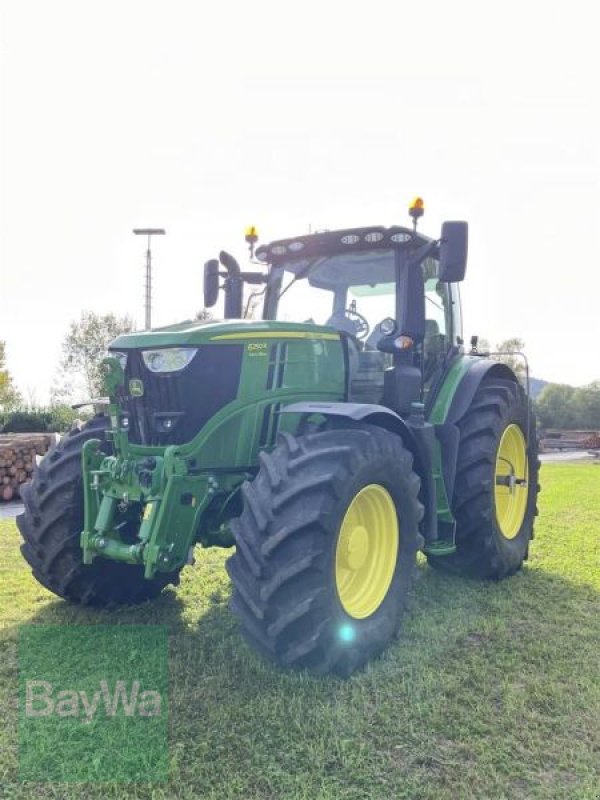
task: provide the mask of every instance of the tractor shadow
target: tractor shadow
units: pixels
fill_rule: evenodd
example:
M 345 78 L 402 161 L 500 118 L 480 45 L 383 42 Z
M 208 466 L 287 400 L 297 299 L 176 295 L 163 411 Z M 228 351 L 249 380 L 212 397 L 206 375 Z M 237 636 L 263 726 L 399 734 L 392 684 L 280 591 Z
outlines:
M 103 610 L 77 607 L 55 599 L 46 602 L 31 615 L 26 624 L 63 625 L 165 625 L 169 632 L 172 699 L 178 703 L 178 695 L 185 696 L 186 712 L 193 716 L 194 699 L 218 685 L 237 696 L 237 702 L 244 703 L 258 693 L 280 693 L 283 687 L 335 686 L 341 691 L 355 684 L 376 683 L 382 671 L 388 680 L 394 671 L 401 677 L 405 669 L 411 670 L 415 661 L 429 660 L 433 663 L 448 660 L 467 643 L 488 648 L 491 656 L 506 649 L 537 653 L 541 639 L 545 644 L 544 653 L 563 653 L 573 637 L 573 645 L 583 658 L 582 641 L 600 641 L 600 593 L 592 585 L 573 582 L 566 577 L 526 566 L 519 574 L 500 582 L 487 582 L 440 574 L 422 563 L 400 633 L 380 658 L 346 682 L 334 677 L 316 678 L 302 672 L 281 670 L 256 653 L 246 644 L 228 607 L 230 588 L 225 578 L 220 590 L 198 597 L 203 585 L 201 572 L 179 595 L 171 586 L 158 599 L 140 605 Z M 597 662 L 589 661 L 588 668 L 597 670 Z M 235 707 L 230 694 L 227 704 Z
M 367 743 L 376 720 L 391 718 L 393 731 L 410 727 L 425 738 L 429 735 L 424 708 L 441 709 L 448 703 L 446 691 L 466 691 L 469 684 L 483 677 L 496 686 L 498 696 L 480 697 L 484 714 L 502 714 L 502 693 L 495 676 L 501 673 L 518 676 L 516 690 L 526 693 L 549 675 L 556 684 L 571 685 L 576 675 L 583 703 L 586 697 L 581 678 L 593 684 L 598 668 L 597 644 L 600 639 L 600 593 L 594 587 L 531 567 L 501 583 L 486 583 L 442 575 L 421 564 L 409 611 L 399 637 L 380 658 L 347 681 L 332 677 L 316 678 L 301 672 L 283 672 L 256 654 L 246 645 L 228 608 L 229 588 L 224 578 L 219 591 L 203 590 L 202 573 L 182 583 L 182 594 L 167 589 L 155 602 L 107 611 L 77 608 L 58 600 L 45 600 L 25 624 L 69 626 L 80 625 L 160 625 L 169 628 L 169 746 L 172 786 L 191 778 L 215 786 L 226 786 L 231 779 L 242 783 L 258 758 L 266 769 L 285 769 L 286 751 L 304 754 L 309 762 L 316 737 L 324 751 L 337 741 Z

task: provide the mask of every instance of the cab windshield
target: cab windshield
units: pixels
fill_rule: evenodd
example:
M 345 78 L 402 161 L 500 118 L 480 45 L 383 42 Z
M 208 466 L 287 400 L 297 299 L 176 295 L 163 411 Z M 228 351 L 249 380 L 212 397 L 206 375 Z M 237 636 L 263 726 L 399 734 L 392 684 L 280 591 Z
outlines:
M 283 321 L 306 322 L 328 325 L 364 340 L 377 331 L 380 321 L 389 317 L 396 319 L 396 264 L 394 250 L 374 250 L 301 259 L 295 259 L 285 262 L 272 270 L 270 281 L 271 302 L 267 302 L 267 316 Z

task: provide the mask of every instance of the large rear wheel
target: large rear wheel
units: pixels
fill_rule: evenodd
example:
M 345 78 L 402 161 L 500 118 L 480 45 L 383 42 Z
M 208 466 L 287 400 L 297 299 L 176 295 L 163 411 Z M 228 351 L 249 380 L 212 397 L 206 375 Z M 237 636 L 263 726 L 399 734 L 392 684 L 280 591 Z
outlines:
M 233 583 L 232 609 L 251 644 L 279 665 L 306 668 L 317 673 L 335 672 L 345 677 L 379 654 L 398 630 L 413 578 L 417 550 L 422 541 L 417 527 L 424 511 L 418 499 L 420 480 L 412 469 L 412 457 L 398 436 L 366 424 L 357 428 L 320 432 L 296 438 L 285 434 L 271 454 L 262 453 L 258 476 L 243 488 L 244 506 L 241 517 L 232 524 L 237 550 L 226 564 Z
M 22 494 L 25 510 L 16 520 L 24 541 L 21 547 L 22 554 L 31 567 L 34 577 L 45 587 L 58 596 L 77 603 L 101 606 L 136 603 L 156 597 L 168 583 L 179 583 L 179 572 L 163 573 L 151 580 L 145 580 L 142 565 L 131 565 L 98 558 L 90 565 L 83 565 L 80 536 L 83 526 L 83 498 L 81 453 L 84 442 L 95 437 L 103 442 L 108 423 L 107 416 L 98 415 L 80 429 L 73 430 L 54 445 L 35 470 L 32 482 L 23 487 Z M 135 525 L 135 520 L 127 523 Z
M 428 555 L 429 563 L 436 568 L 482 578 L 500 579 L 515 573 L 528 556 L 529 543 L 532 538 L 537 507 L 539 463 L 538 459 L 535 418 L 521 385 L 509 380 L 487 379 L 482 382 L 467 413 L 459 423 L 460 437 L 456 481 L 452 506 L 457 523 L 456 540 L 457 552 L 445 557 Z

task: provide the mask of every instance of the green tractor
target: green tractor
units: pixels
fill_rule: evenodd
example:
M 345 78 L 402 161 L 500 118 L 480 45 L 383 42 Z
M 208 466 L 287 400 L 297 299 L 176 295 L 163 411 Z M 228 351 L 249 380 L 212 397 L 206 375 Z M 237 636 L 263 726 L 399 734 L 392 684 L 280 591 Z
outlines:
M 434 569 L 487 579 L 501 579 L 516 572 L 528 555 L 539 489 L 535 421 L 527 393 L 509 366 L 463 347 L 459 290 L 467 265 L 467 223 L 444 222 L 439 240 L 428 238 L 416 229 L 423 202 L 412 205 L 413 226 L 355 228 L 293 237 L 254 249 L 254 231 L 249 236 L 256 271 L 246 271 L 225 251 L 204 266 L 205 306 L 212 307 L 224 292 L 224 320 L 193 322 L 121 336 L 112 343 L 105 364 L 106 412 L 64 437 L 41 462 L 23 495 L 25 511 L 18 519 L 24 556 L 38 581 L 59 596 L 77 603 L 105 606 L 135 603 L 155 597 L 192 562 L 195 545 L 236 547 L 226 566 L 233 585 L 231 607 L 249 643 L 279 665 L 347 676 L 382 651 L 399 630 L 421 550 Z

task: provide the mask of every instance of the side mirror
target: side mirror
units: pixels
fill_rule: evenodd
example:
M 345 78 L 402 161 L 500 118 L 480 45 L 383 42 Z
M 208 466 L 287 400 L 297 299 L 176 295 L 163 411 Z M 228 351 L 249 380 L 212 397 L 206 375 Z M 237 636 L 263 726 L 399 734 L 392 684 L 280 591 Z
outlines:
M 215 258 L 206 262 L 204 266 L 204 305 L 207 309 L 212 307 L 217 303 L 219 288 L 219 262 Z
M 440 249 L 440 280 L 444 282 L 459 282 L 464 279 L 466 270 L 468 247 L 468 223 L 461 221 L 445 221 L 442 226 Z

